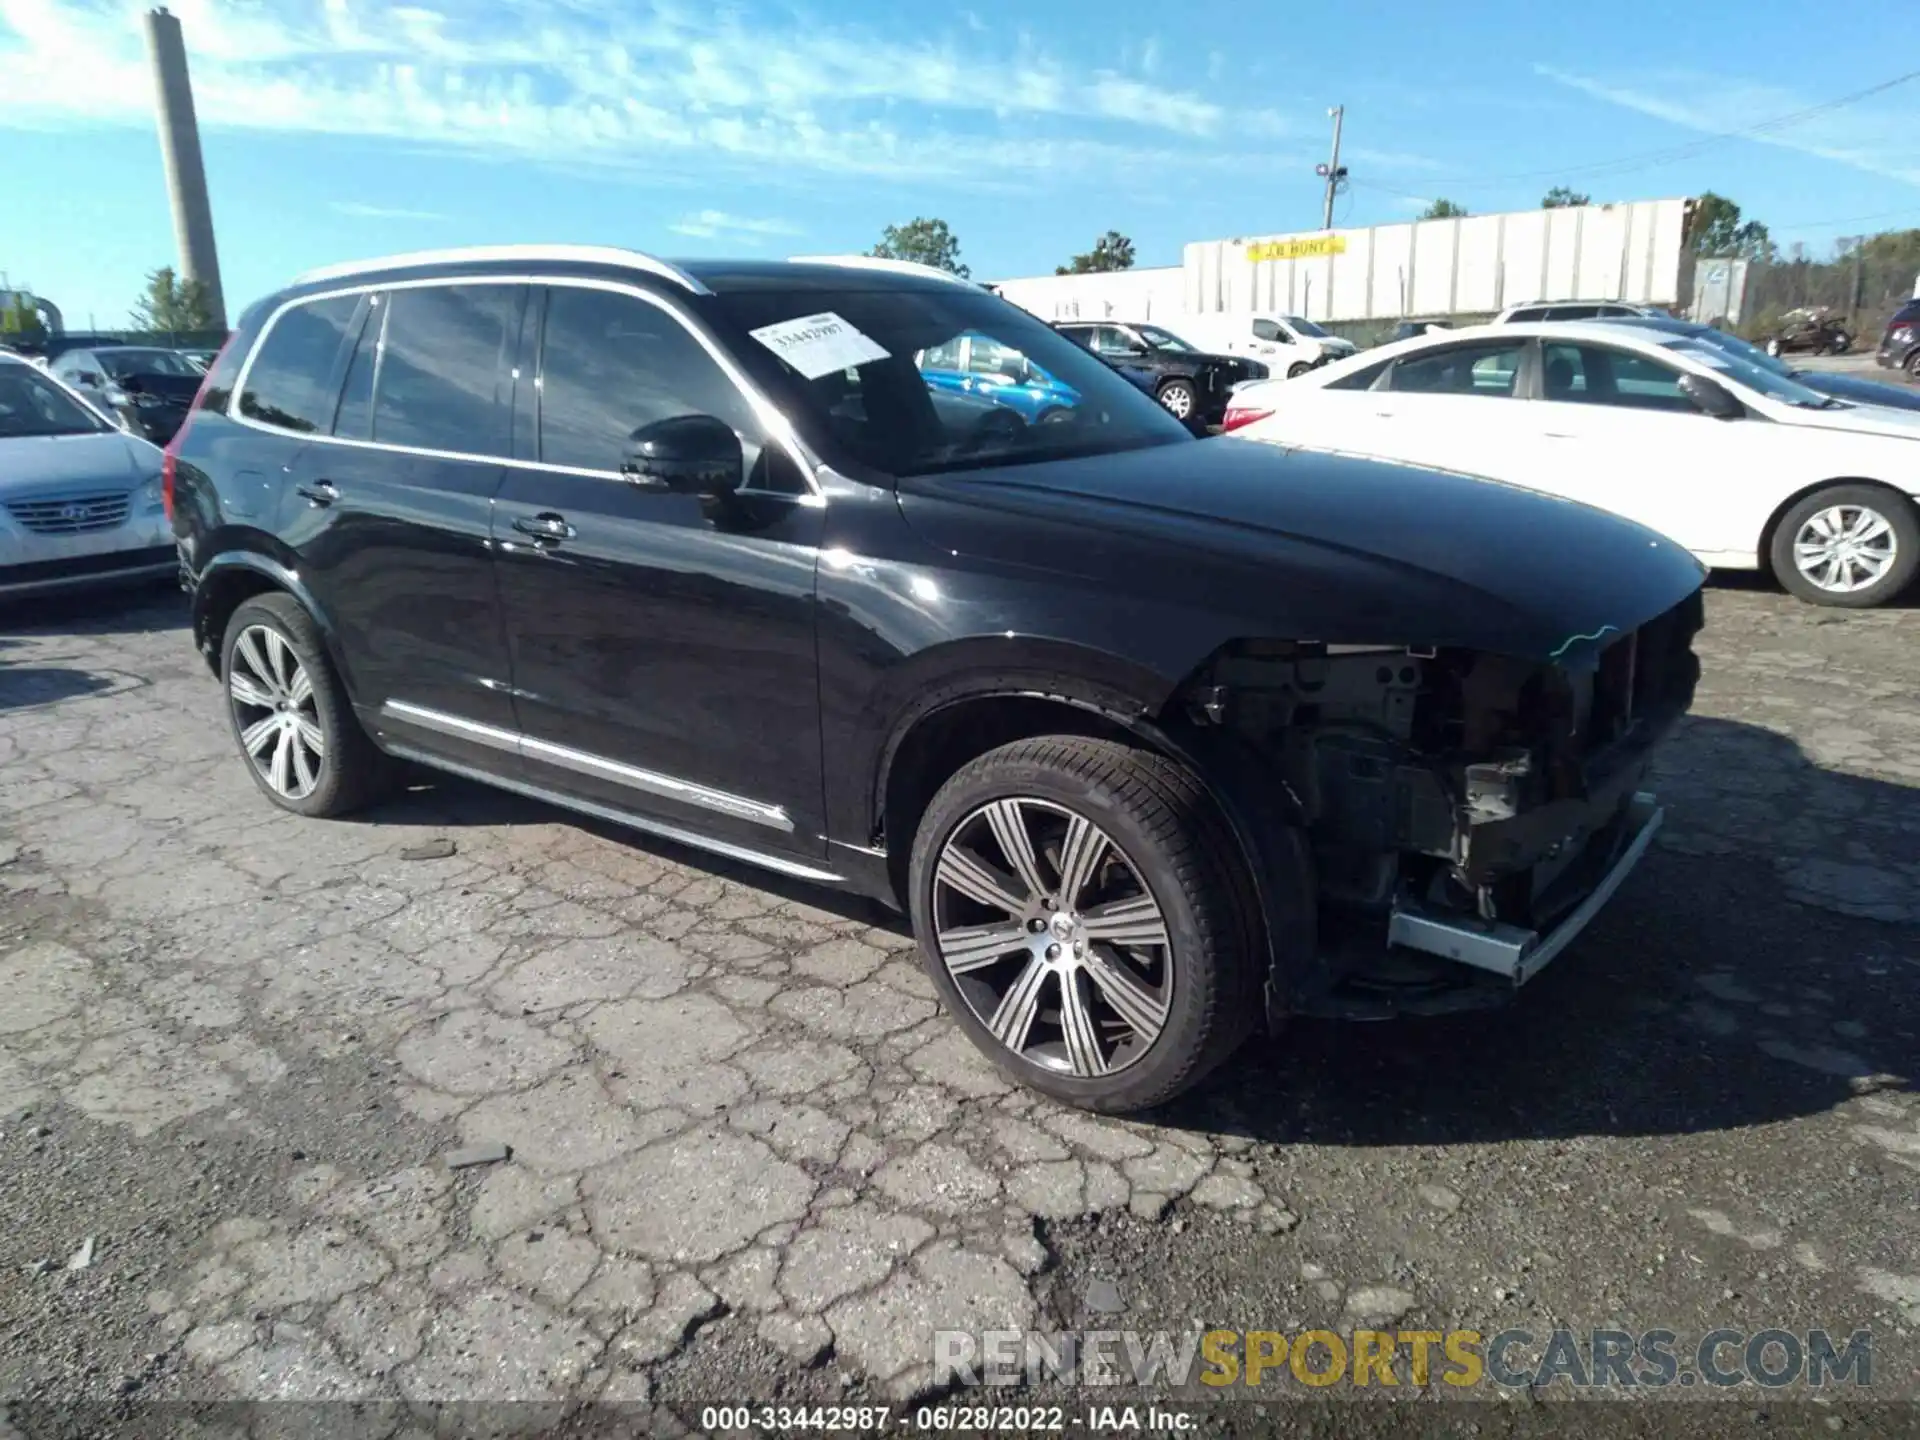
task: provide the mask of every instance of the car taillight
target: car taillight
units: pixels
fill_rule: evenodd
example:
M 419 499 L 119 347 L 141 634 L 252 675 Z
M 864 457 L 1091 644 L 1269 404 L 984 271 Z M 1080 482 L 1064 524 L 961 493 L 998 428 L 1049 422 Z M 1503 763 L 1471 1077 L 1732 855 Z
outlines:
M 1239 407 L 1230 405 L 1225 411 L 1222 422 L 1222 433 L 1230 432 L 1270 417 L 1274 412 L 1273 408 Z
M 209 365 L 181 423 L 164 448 L 161 476 L 163 509 L 170 525 L 173 519 L 178 449 L 202 404 L 214 377 L 234 336 L 230 333 Z

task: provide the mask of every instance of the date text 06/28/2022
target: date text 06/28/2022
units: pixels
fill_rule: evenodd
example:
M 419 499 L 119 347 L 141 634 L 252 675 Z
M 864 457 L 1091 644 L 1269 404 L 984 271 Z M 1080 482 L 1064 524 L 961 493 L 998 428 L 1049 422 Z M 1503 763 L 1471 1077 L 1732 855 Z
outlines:
M 894 1429 L 918 1433 L 1004 1433 L 1022 1435 L 1080 1430 L 1104 1434 L 1127 1432 L 1178 1434 L 1199 1430 L 1203 1417 L 1194 1411 L 1157 1403 L 1142 1405 L 1096 1405 L 1077 1410 L 1055 1404 L 997 1405 L 949 1402 L 898 1409 L 870 1405 L 814 1406 L 721 1405 L 704 1407 L 699 1418 L 702 1431 L 712 1433 L 734 1431 L 786 1434 L 805 1432 L 875 1434 Z

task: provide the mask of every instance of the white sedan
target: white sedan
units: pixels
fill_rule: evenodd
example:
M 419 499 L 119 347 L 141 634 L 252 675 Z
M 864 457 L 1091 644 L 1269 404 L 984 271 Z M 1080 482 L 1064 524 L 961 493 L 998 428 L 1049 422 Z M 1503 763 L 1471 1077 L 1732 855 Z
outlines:
M 1366 455 L 1491 478 L 1604 508 L 1668 534 L 1713 568 L 1771 571 L 1790 592 L 1813 603 L 1851 607 L 1880 605 L 1906 588 L 1920 564 L 1920 414 L 1836 400 L 1688 336 L 1597 322 L 1510 324 L 1428 334 L 1374 349 L 1293 380 L 1237 387 L 1222 426 L 1240 438 Z

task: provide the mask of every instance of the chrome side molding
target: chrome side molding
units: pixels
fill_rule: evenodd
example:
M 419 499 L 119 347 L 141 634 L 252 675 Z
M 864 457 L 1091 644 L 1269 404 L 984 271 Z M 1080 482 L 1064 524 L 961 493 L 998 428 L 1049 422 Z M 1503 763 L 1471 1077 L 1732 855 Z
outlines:
M 472 742 L 618 784 L 623 787 L 788 833 L 796 829 L 785 809 L 600 756 L 406 702 L 390 700 L 382 704 L 379 717 Z
M 388 744 L 386 750 L 397 757 L 510 792 L 731 859 L 799 879 L 826 884 L 845 884 L 845 878 L 837 873 L 780 856 L 769 855 L 746 847 L 708 837 L 656 820 L 469 767 L 402 745 Z

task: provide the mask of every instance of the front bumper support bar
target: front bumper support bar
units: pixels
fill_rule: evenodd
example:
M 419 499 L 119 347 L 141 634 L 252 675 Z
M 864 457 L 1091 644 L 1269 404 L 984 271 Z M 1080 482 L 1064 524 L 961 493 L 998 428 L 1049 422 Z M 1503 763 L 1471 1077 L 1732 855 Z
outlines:
M 1664 812 L 1650 793 L 1638 792 L 1628 804 L 1628 832 L 1633 837 L 1591 892 L 1547 934 L 1497 921 L 1481 921 L 1473 917 L 1429 910 L 1403 897 L 1397 901 L 1389 920 L 1388 942 L 1456 961 L 1507 978 L 1516 988 L 1534 977 L 1572 942 L 1603 907 L 1642 858 L 1663 822 Z

